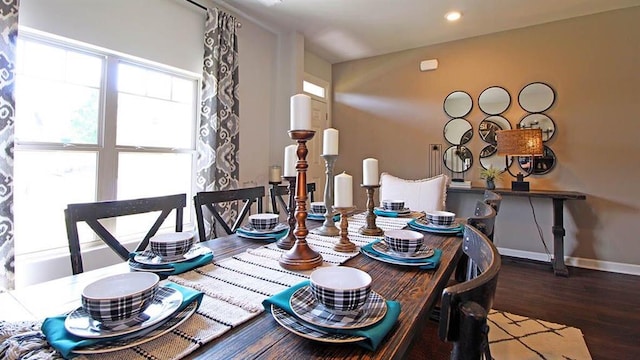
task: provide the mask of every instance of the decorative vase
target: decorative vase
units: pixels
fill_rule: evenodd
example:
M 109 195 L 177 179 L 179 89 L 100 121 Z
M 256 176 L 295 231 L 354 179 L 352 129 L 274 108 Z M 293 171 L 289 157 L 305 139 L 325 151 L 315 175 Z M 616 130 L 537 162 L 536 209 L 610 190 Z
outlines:
M 487 179 L 486 181 L 486 185 L 487 189 L 492 190 L 496 189 L 495 188 L 495 184 L 493 179 Z

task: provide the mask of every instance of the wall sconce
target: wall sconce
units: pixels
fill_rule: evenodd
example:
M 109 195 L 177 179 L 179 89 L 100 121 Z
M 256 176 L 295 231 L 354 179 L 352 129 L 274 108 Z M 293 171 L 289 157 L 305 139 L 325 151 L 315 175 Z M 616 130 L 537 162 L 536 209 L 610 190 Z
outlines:
M 509 164 L 508 160 L 508 156 L 522 156 L 530 157 L 529 166 L 524 176 L 521 171 L 516 175 L 512 173 L 509 166 L 506 168 L 510 175 L 516 178 L 516 181 L 512 181 L 512 190 L 517 191 L 529 191 L 529 182 L 525 182 L 524 178 L 532 174 L 533 170 L 534 156 L 542 156 L 544 152 L 541 129 L 522 128 L 514 130 L 505 130 L 497 131 L 497 155 L 505 155 L 506 164 Z

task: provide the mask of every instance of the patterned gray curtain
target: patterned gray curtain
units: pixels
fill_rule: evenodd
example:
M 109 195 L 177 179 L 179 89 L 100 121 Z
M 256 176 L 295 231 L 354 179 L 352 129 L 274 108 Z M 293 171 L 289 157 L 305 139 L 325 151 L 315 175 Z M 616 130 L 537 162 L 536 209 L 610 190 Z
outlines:
M 15 271 L 14 262 L 13 197 L 13 175 L 14 131 L 15 101 L 14 97 L 15 61 L 15 48 L 18 31 L 18 0 L 2 0 L 0 4 L 0 109 L 0 260 L 1 264 L 0 273 L 0 292 L 14 288 Z
M 239 168 L 239 156 L 238 152 L 239 136 L 238 57 L 236 29 L 239 23 L 236 18 L 218 9 L 208 9 L 205 28 L 203 76 L 201 109 L 197 145 L 197 191 L 214 191 L 238 188 Z M 229 203 L 219 207 L 218 211 L 227 222 L 235 221 L 238 211 L 236 203 Z M 214 217 L 205 210 L 206 233 L 215 235 Z

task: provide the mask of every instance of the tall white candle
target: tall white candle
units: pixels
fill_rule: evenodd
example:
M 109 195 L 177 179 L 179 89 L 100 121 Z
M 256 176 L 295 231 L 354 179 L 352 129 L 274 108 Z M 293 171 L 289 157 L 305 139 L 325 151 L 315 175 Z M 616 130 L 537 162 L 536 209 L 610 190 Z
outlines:
M 368 186 L 375 185 L 379 185 L 378 162 L 378 160 L 373 158 L 368 158 L 363 160 L 363 185 Z
M 353 207 L 353 183 L 352 176 L 344 173 L 334 176 L 334 207 Z
M 290 102 L 290 130 L 311 130 L 311 99 L 308 95 L 302 94 L 296 94 L 291 97 Z
M 297 145 L 290 145 L 285 147 L 284 160 L 284 176 L 296 176 L 297 153 L 296 155 Z
M 281 182 L 281 167 L 277 165 L 274 165 L 269 168 L 269 182 L 276 183 Z
M 324 130 L 323 137 L 323 155 L 338 155 L 339 135 L 338 130 L 332 128 L 328 128 Z

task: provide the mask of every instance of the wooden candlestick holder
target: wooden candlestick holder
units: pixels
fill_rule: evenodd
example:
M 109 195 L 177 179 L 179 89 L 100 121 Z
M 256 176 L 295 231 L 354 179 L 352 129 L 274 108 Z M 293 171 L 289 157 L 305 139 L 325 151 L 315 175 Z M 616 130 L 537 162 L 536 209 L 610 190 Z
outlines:
M 335 213 L 333 210 L 334 197 L 334 179 L 333 168 L 338 155 L 328 155 L 324 154 L 322 156 L 325 161 L 325 170 L 326 178 L 324 194 L 325 211 L 324 215 L 325 219 L 322 226 L 311 231 L 315 234 L 327 236 L 335 236 L 339 234 L 339 230 L 335 225 L 333 218 Z
M 333 249 L 338 252 L 356 252 L 356 245 L 349 240 L 348 233 L 348 224 L 347 213 L 356 208 L 354 207 L 335 207 L 333 208 L 341 214 L 340 231 L 340 238 L 339 242 L 335 245 Z
M 298 158 L 296 166 L 297 173 L 296 184 L 296 194 L 295 199 L 297 204 L 295 216 L 297 222 L 294 230 L 294 234 L 296 239 L 291 249 L 281 255 L 279 262 L 280 266 L 289 270 L 311 270 L 321 265 L 323 261 L 322 256 L 317 252 L 309 247 L 306 238 L 308 231 L 306 227 L 307 209 L 306 210 L 307 194 L 307 190 L 306 173 L 308 166 L 306 159 L 308 152 L 306 142 L 313 138 L 315 131 L 311 130 L 291 130 L 288 132 L 291 139 L 297 141 L 297 156 Z
M 374 195 L 375 189 L 380 187 L 380 185 L 361 185 L 361 187 L 365 188 L 367 193 L 367 202 L 366 225 L 360 228 L 359 231 L 360 234 L 370 236 L 379 236 L 384 234 L 384 231 L 376 225 L 376 216 L 374 212 Z
M 282 176 L 288 183 L 289 198 L 287 210 L 288 217 L 287 220 L 289 227 L 289 232 L 287 236 L 280 239 L 276 242 L 277 247 L 283 249 L 288 250 L 292 248 L 294 244 L 296 239 L 294 235 L 294 231 L 296 223 L 296 220 L 294 214 L 295 210 L 295 206 L 294 197 L 296 186 L 296 176 Z

